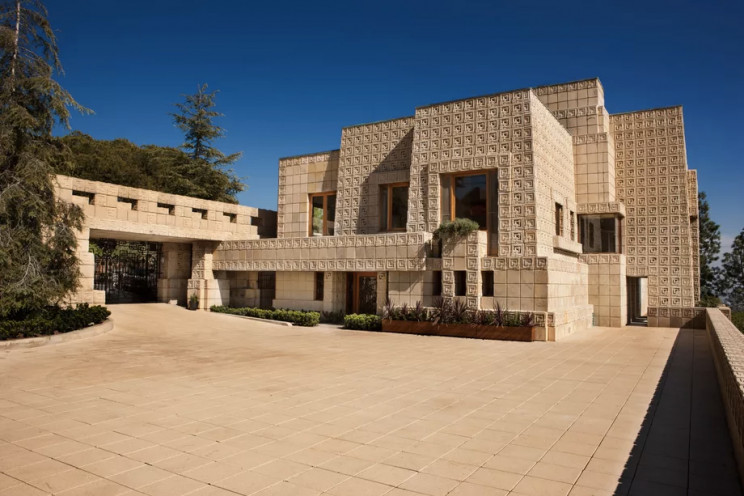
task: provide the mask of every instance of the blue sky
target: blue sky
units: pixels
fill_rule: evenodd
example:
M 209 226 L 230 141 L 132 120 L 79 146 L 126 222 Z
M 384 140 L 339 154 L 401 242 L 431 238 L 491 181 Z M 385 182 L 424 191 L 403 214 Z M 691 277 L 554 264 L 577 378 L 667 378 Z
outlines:
M 225 153 L 244 152 L 235 169 L 249 186 L 240 196 L 241 204 L 276 209 L 277 163 L 279 157 L 339 148 L 340 127 L 413 114 L 416 106 L 494 92 L 599 76 L 610 113 L 683 104 L 689 168 L 698 169 L 700 188 L 709 195 L 713 219 L 721 225 L 725 245 L 744 228 L 744 63 L 744 32 L 739 24 L 744 17 L 743 1 L 514 2 L 485 1 L 257 2 L 173 0 L 139 1 L 46 0 L 66 73 L 60 80 L 79 102 L 95 110 L 95 116 L 73 116 L 72 127 L 100 139 L 126 138 L 138 144 L 180 145 L 182 138 L 168 114 L 184 93 L 193 93 L 201 81 L 220 91 L 217 102 L 228 137 L 217 143 Z

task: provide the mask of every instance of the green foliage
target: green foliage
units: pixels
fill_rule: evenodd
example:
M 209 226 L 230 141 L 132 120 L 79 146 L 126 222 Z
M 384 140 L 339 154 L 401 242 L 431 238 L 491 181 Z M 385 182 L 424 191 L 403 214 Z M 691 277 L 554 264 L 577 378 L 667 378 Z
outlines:
M 335 324 L 339 325 L 344 323 L 345 312 L 341 310 L 337 311 L 325 311 L 321 312 L 320 318 L 320 322 L 324 323 Z
M 706 195 L 703 191 L 698 194 L 699 216 L 699 241 L 701 298 L 719 295 L 719 287 L 721 276 L 720 268 L 714 266 L 714 263 L 718 260 L 720 251 L 720 226 L 710 218 L 710 210 Z
M 433 233 L 434 239 L 441 239 L 445 241 L 463 238 L 479 229 L 478 223 L 470 219 L 461 218 L 457 218 L 452 221 L 443 221 L 440 225 Z
M 503 311 L 498 303 L 496 311 L 484 310 L 469 310 L 464 301 L 457 299 L 448 299 L 437 297 L 431 310 L 426 309 L 418 302 L 412 309 L 405 306 L 398 308 L 388 300 L 383 310 L 383 318 L 395 320 L 428 321 L 437 324 L 463 324 L 486 325 L 500 327 L 508 326 L 523 327 L 534 327 L 534 316 L 531 312 Z M 421 313 L 415 310 L 421 308 Z
M 698 302 L 698 306 L 703 307 L 714 308 L 722 304 L 720 297 L 710 295 L 706 295 L 701 297 L 700 301 Z
M 177 148 L 152 145 L 138 146 L 125 139 L 107 140 L 97 140 L 85 134 L 75 131 L 63 137 L 56 138 L 55 142 L 59 149 L 54 165 L 57 173 L 78 177 L 84 179 L 114 183 L 126 186 L 161 191 L 167 193 L 225 202 L 237 203 L 236 194 L 243 189 L 243 185 L 230 172 L 207 166 L 191 158 L 188 153 Z
M 728 304 L 734 311 L 739 312 L 744 311 L 744 229 L 735 238 L 730 252 L 724 254 L 722 265 L 723 273 L 724 277 L 722 285 L 725 293 L 725 299 Z
M 184 95 L 185 102 L 175 104 L 179 112 L 171 114 L 177 127 L 184 132 L 185 140 L 181 148 L 190 158 L 195 172 L 208 176 L 218 173 L 216 177 L 222 179 L 220 186 L 223 191 L 229 191 L 232 196 L 243 190 L 244 186 L 229 166 L 241 157 L 242 152 L 226 155 L 214 146 L 212 142 L 225 136 L 225 130 L 214 123 L 215 119 L 224 115 L 214 110 L 217 91 L 207 92 L 207 83 L 197 86 L 197 92 L 192 95 Z
M 744 333 L 744 311 L 739 311 L 741 312 L 732 312 L 732 322 L 740 331 Z
M 62 71 L 54 33 L 47 19 L 46 9 L 39 0 L 18 0 L 0 4 L 0 318 L 20 320 L 50 304 L 56 304 L 76 289 L 79 273 L 75 251 L 77 242 L 74 230 L 81 228 L 82 212 L 78 207 L 56 200 L 54 193 L 54 171 L 51 160 L 59 153 L 59 147 L 50 136 L 54 123 L 69 125 L 69 106 L 85 113 L 90 111 L 79 105 L 52 77 Z
M 411 307 L 405 304 L 400 307 L 393 304 L 389 297 L 387 298 L 384 306 L 383 307 L 383 319 L 401 320 L 410 321 L 416 321 L 420 322 L 429 320 L 429 313 L 420 300 L 416 302 L 415 306 Z
M 90 306 L 86 304 L 82 304 L 74 308 L 47 307 L 24 319 L 16 320 L 0 320 L 0 340 L 34 337 L 69 332 L 100 323 L 107 319 L 111 312 L 106 307 L 100 306 Z
M 358 330 L 379 331 L 382 327 L 382 318 L 376 315 L 366 314 L 351 314 L 344 317 L 344 327 L 347 329 Z
M 295 325 L 307 327 L 316 326 L 320 321 L 320 313 L 312 311 L 303 311 L 280 309 L 264 309 L 247 307 L 239 308 L 235 308 L 224 306 L 215 306 L 210 307 L 212 312 L 226 313 L 236 315 L 246 316 L 279 321 L 290 322 Z

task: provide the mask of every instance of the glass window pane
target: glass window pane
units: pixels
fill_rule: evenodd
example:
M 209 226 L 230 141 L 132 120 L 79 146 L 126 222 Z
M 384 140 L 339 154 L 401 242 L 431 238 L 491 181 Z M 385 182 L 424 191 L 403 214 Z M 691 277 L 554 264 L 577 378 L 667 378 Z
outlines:
M 388 187 L 383 185 L 380 189 L 380 203 L 379 207 L 380 227 L 380 231 L 388 231 L 387 217 L 388 219 Z
M 498 256 L 498 242 L 499 222 L 498 199 L 498 180 L 496 171 L 489 172 L 489 199 L 488 203 L 489 207 L 488 228 L 488 254 L 491 256 Z
M 584 253 L 617 253 L 617 219 L 613 216 L 585 215 L 579 216 L 580 236 L 580 241 L 583 247 Z
M 408 193 L 408 186 L 402 186 L 400 187 L 392 187 L 392 204 L 391 229 L 405 229 L 407 221 Z
M 335 214 L 336 198 L 336 194 L 327 196 L 327 212 L 326 216 L 327 226 L 327 235 L 334 235 L 335 227 Z
M 314 236 L 323 236 L 323 203 L 324 197 L 320 196 L 311 196 L 311 234 Z
M 441 208 L 441 221 L 443 222 L 451 220 L 451 207 L 450 203 L 451 185 L 451 180 L 450 176 L 441 176 L 441 196 L 440 200 Z
M 455 216 L 458 218 L 467 218 L 473 220 L 478 223 L 481 229 L 486 229 L 487 211 L 487 187 L 486 174 L 480 175 L 461 176 L 455 178 Z

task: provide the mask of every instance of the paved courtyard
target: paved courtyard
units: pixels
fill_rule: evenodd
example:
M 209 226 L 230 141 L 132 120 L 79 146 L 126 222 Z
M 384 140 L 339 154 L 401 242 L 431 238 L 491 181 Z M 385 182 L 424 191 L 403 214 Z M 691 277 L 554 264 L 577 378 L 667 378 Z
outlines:
M 557 343 L 515 343 L 346 331 L 325 327 L 308 329 L 271 325 L 225 315 L 193 312 L 164 304 L 111 306 L 117 327 L 109 334 L 59 345 L 0 352 L 0 495 L 159 495 L 226 496 L 243 495 L 430 496 L 671 494 L 740 494 L 705 331 L 636 328 L 587 330 Z

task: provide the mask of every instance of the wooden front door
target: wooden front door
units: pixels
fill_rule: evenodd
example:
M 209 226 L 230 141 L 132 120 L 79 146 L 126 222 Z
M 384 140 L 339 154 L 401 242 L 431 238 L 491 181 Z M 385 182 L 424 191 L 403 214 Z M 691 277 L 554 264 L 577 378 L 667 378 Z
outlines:
M 377 272 L 362 272 L 353 274 L 353 309 L 354 313 L 363 314 L 377 314 Z

